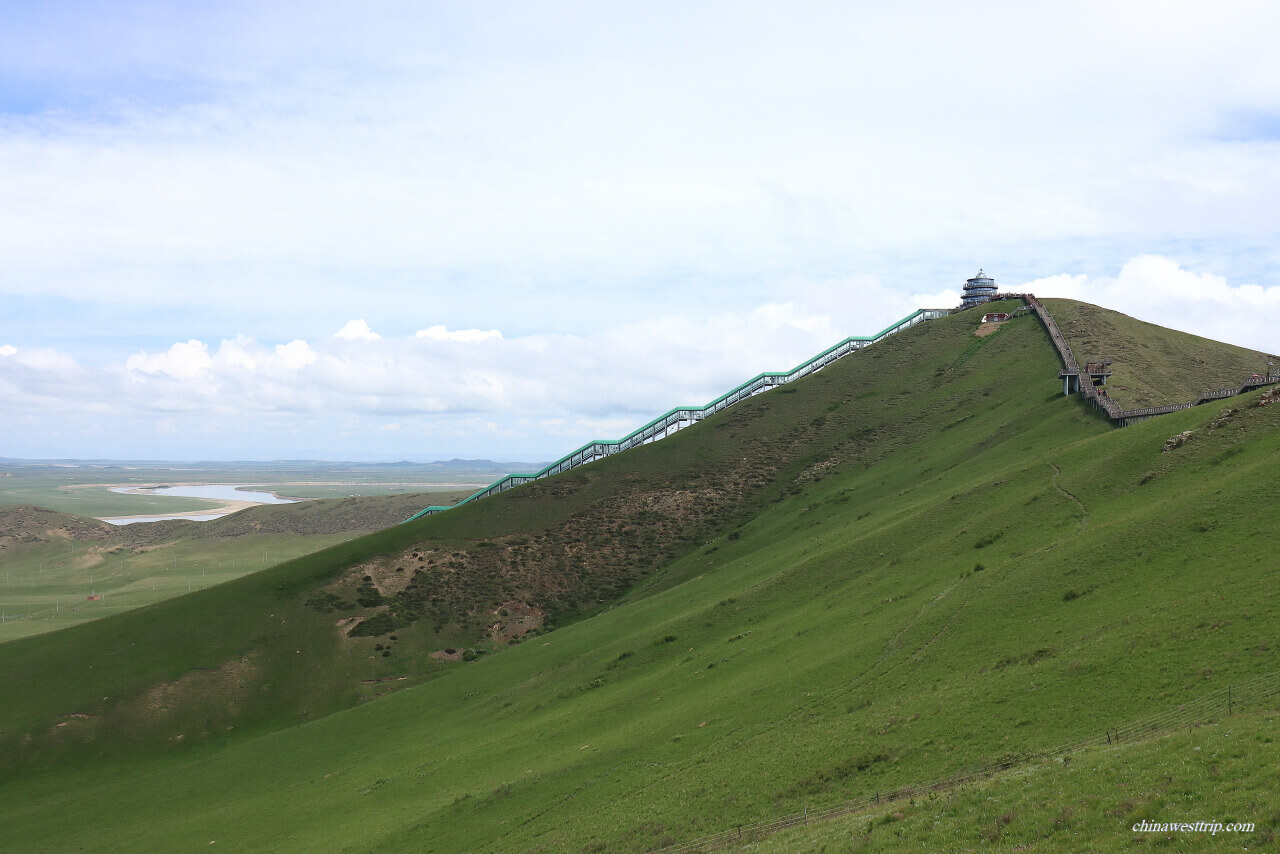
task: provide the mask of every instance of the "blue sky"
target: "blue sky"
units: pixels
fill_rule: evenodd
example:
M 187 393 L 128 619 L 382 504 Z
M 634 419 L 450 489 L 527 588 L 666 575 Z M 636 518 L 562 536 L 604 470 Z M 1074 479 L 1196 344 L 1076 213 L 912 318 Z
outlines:
M 1004 285 L 1089 299 L 1149 320 L 1268 351 L 1280 348 L 1280 58 L 1271 45 L 1280 17 L 1274 4 L 1122 3 L 687 4 L 447 3 L 222 4 L 0 2 L 0 405 L 7 421 L 0 456 L 178 458 L 549 458 L 588 439 L 617 435 L 675 404 L 701 402 L 758 371 L 787 367 L 844 336 L 872 332 L 921 305 L 946 305 L 980 265 Z

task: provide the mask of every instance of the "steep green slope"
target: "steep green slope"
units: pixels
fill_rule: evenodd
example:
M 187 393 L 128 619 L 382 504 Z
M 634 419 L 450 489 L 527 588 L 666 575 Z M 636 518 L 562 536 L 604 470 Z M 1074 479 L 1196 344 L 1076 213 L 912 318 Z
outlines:
M 1202 391 L 1237 386 L 1253 373 L 1267 373 L 1267 357 L 1262 353 L 1147 323 L 1114 311 L 1070 299 L 1045 299 L 1044 303 L 1050 311 L 1080 364 L 1099 358 L 1113 358 L 1113 375 L 1108 383 L 1109 394 L 1126 409 L 1192 401 Z
M 366 539 L 138 614 L 0 650 L 0 674 L 9 697 L 20 684 L 40 686 L 1 711 L 10 757 L 49 765 L 0 786 L 14 844 L 59 850 L 105 839 L 128 850 L 167 850 L 197 844 L 259 850 L 574 851 L 636 850 L 790 812 L 804 805 L 928 780 L 1097 731 L 1240 676 L 1277 669 L 1274 498 L 1280 459 L 1280 406 L 1242 409 L 1210 430 L 1220 404 L 1113 431 L 1059 391 L 1056 359 L 1034 317 L 1017 318 L 988 339 L 972 336 L 975 318 L 962 315 L 925 325 L 849 357 L 786 393 L 771 392 L 672 438 L 557 479 Z M 374 638 L 349 638 L 302 600 L 356 563 L 417 548 L 430 536 L 488 554 L 505 537 L 580 536 L 564 553 L 586 560 L 585 527 L 604 506 L 625 517 L 617 538 L 640 522 L 659 534 L 652 562 L 604 576 L 635 584 L 620 603 L 586 619 L 377 700 L 295 727 L 279 726 L 347 704 L 370 665 L 416 676 L 424 650 L 403 636 L 392 657 L 369 660 Z M 248 723 L 192 749 L 164 752 L 119 747 L 171 695 L 148 686 L 208 666 L 232 703 L 256 710 Z M 190 705 L 187 718 L 156 724 L 153 733 L 196 741 L 220 712 Z M 151 697 L 130 715 L 94 705 L 112 692 Z M 695 489 L 712 511 L 692 515 L 679 497 Z M 1181 448 L 1162 454 L 1165 437 L 1189 429 L 1195 433 Z M 584 587 L 575 604 L 608 605 Z M 50 710 L 91 715 L 50 722 Z M 407 628 L 431 641 L 422 617 Z
M 682 571 L 659 572 L 670 560 L 851 461 L 867 466 L 933 433 L 940 413 L 1007 408 L 994 424 L 1019 416 L 1021 402 L 1001 399 L 999 370 L 974 358 L 981 350 L 1003 353 L 995 362 L 1017 360 L 1030 351 L 1041 361 L 1039 371 L 1053 375 L 1053 359 L 1033 318 L 1019 319 L 1005 335 L 978 340 L 968 317 L 919 327 L 845 359 L 804 381 L 752 399 L 668 439 L 437 517 L 379 533 L 154 609 L 145 609 L 49 638 L 0 645 L 0 688 L 22 693 L 23 702 L 0 707 L 0 750 L 26 763 L 43 763 L 60 754 L 114 753 L 124 746 L 185 744 L 252 726 L 286 726 L 441 673 L 446 666 L 428 654 L 447 648 L 501 649 L 512 633 L 487 634 L 501 616 L 528 609 L 552 626 L 608 604 L 640 581 L 671 584 Z M 945 444 L 948 459 L 963 459 L 967 433 L 990 428 L 960 413 Z M 399 626 L 391 637 L 350 637 L 351 620 L 391 620 Z M 1076 426 L 1087 433 L 1106 431 L 1096 420 L 1080 414 Z M 377 594 L 364 587 L 365 576 L 384 586 Z M 954 396 L 968 388 L 975 399 L 966 405 Z M 148 699 L 157 691 L 170 699 L 159 705 Z
M 1280 786 L 1280 713 L 1267 715 L 1242 714 L 1214 727 L 1184 730 L 1167 738 L 1097 750 L 1004 774 L 994 779 L 912 802 L 897 802 L 860 815 L 780 833 L 741 848 L 762 854 L 797 854 L 840 851 L 964 852 L 979 851 L 1057 852 L 1062 851 L 1129 852 L 1139 845 L 1174 851 L 1235 850 L 1271 850 L 1280 827 L 1280 811 L 1274 797 Z M 1217 829 L 1133 831 L 1145 821 L 1162 825 L 1213 822 L 1223 825 Z M 1225 830 L 1227 825 L 1253 824 L 1253 829 Z

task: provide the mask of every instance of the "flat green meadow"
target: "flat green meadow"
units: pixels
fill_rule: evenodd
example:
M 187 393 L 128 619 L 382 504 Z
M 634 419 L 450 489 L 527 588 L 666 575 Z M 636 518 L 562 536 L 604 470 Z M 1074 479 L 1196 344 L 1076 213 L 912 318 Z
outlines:
M 0 566 L 0 642 L 55 630 L 120 613 L 224 582 L 351 538 L 351 533 L 326 535 L 267 534 L 218 539 L 178 539 L 153 545 L 110 542 L 88 544 L 72 540 L 57 540 L 26 549 L 19 547 L 7 552 Z

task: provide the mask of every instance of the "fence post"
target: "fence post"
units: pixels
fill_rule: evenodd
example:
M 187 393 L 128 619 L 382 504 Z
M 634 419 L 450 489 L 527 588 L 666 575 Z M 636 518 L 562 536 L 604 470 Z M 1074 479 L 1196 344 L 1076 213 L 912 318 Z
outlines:
M 1228 714 L 1231 715 L 1233 708 L 1232 691 L 1232 687 L 1230 684 L 1228 687 L 1228 691 L 1229 709 Z

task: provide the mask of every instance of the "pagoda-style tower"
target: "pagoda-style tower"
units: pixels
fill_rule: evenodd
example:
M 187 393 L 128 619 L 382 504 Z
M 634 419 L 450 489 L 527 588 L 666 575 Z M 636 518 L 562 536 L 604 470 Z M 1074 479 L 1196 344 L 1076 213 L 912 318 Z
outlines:
M 997 290 L 994 279 L 985 276 L 981 268 L 976 276 L 967 280 L 964 286 L 964 295 L 961 305 L 962 309 L 987 302 L 996 294 Z

